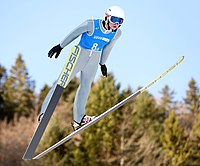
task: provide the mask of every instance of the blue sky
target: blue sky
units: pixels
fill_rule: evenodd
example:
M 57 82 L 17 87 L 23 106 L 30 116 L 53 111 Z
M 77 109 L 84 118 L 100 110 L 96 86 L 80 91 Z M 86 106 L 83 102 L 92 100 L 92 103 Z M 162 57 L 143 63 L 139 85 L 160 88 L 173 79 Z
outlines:
M 9 70 L 14 63 L 19 52 L 22 54 L 32 79 L 36 80 L 36 90 L 38 93 L 45 83 L 51 85 L 58 77 L 63 67 L 69 52 L 72 45 L 77 44 L 79 40 L 76 40 L 64 49 L 58 59 L 48 59 L 47 53 L 51 47 L 57 44 L 64 39 L 67 34 L 77 26 L 87 19 L 92 18 L 104 18 L 105 11 L 109 6 L 118 5 L 124 9 L 125 13 L 125 22 L 121 28 L 123 32 L 122 36 L 116 44 L 111 53 L 107 62 L 108 70 L 114 73 L 117 82 L 121 83 L 123 89 L 130 85 L 134 91 L 139 86 L 143 86 L 153 79 L 174 63 L 180 56 L 185 55 L 185 61 L 177 68 L 154 86 L 148 90 L 156 97 L 160 96 L 159 91 L 167 84 L 170 88 L 176 92 L 175 99 L 180 100 L 185 96 L 185 92 L 188 87 L 188 83 L 191 78 L 195 78 L 199 87 L 200 79 L 200 72 L 199 68 L 200 56 L 200 1 L 198 0 L 142 0 L 123 0 L 96 1 L 92 0 L 82 1 L 69 1 L 65 0 L 51 1 L 24 1 L 26 0 L 13 1 L 9 0 L 1 2 L 0 9 L 1 12 L 0 17 L 1 22 L 0 35 L 0 51 L 0 63 Z M 99 70 L 95 78 L 98 79 L 101 74 Z

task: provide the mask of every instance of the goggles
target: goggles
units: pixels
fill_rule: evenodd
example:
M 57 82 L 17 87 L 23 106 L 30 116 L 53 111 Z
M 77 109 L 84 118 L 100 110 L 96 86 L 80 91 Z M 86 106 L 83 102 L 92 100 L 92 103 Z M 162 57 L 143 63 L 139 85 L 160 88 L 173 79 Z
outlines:
M 110 18 L 110 22 L 114 24 L 119 23 L 117 24 L 122 24 L 124 20 L 125 19 L 121 18 L 115 16 L 111 16 Z

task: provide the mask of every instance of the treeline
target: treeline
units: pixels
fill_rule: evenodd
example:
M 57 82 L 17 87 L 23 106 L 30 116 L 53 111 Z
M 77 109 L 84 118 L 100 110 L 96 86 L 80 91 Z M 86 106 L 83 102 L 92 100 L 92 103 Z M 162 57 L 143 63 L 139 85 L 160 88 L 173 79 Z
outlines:
M 35 94 L 35 82 L 31 78 L 21 54 L 19 54 L 14 65 L 10 70 L 9 75 L 5 68 L 0 64 L 0 165 L 20 165 L 24 166 L 29 165 L 43 166 L 55 165 L 59 166 L 68 165 L 72 166 L 81 165 L 102 166 L 106 165 L 111 166 L 115 165 L 126 166 L 200 166 L 200 95 L 199 88 L 194 78 L 189 81 L 185 96 L 187 96 L 181 101 L 174 101 L 175 92 L 167 85 L 160 90 L 161 98 L 157 100 L 152 94 L 145 92 L 115 112 L 100 121 L 71 140 L 56 149 L 39 160 L 35 161 L 24 161 L 21 159 L 31 137 L 37 124 L 37 117 L 44 99 L 50 88 L 48 85 L 44 85 L 39 94 Z M 73 117 L 72 112 L 74 98 L 79 82 L 79 78 L 74 78 L 66 89 L 60 101 L 37 150 L 38 153 L 44 150 L 64 137 L 71 132 L 70 123 Z M 110 73 L 107 78 L 100 77 L 92 86 L 86 109 L 88 114 L 94 115 L 98 115 L 111 107 L 131 94 L 132 90 L 130 87 L 121 91 L 120 87 L 120 83 L 116 83 L 114 75 Z

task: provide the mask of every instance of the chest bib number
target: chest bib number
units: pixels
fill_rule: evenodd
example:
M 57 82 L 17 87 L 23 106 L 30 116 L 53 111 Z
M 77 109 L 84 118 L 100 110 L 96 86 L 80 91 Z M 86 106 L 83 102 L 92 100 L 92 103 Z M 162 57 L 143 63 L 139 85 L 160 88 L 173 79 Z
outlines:
M 94 43 L 91 49 L 95 51 L 98 51 L 99 50 L 98 43 Z

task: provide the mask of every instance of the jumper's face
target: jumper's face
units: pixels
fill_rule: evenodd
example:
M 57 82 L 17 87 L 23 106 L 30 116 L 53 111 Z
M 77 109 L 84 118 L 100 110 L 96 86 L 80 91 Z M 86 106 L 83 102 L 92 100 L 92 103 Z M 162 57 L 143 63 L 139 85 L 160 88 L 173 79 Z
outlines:
M 109 23 L 109 25 L 112 30 L 117 30 L 115 29 L 119 28 L 120 24 L 116 23 L 115 24 L 111 23 Z
M 109 21 L 109 25 L 112 30 L 115 30 L 121 26 L 124 20 L 122 19 L 124 18 L 120 18 L 115 16 L 108 16 Z

